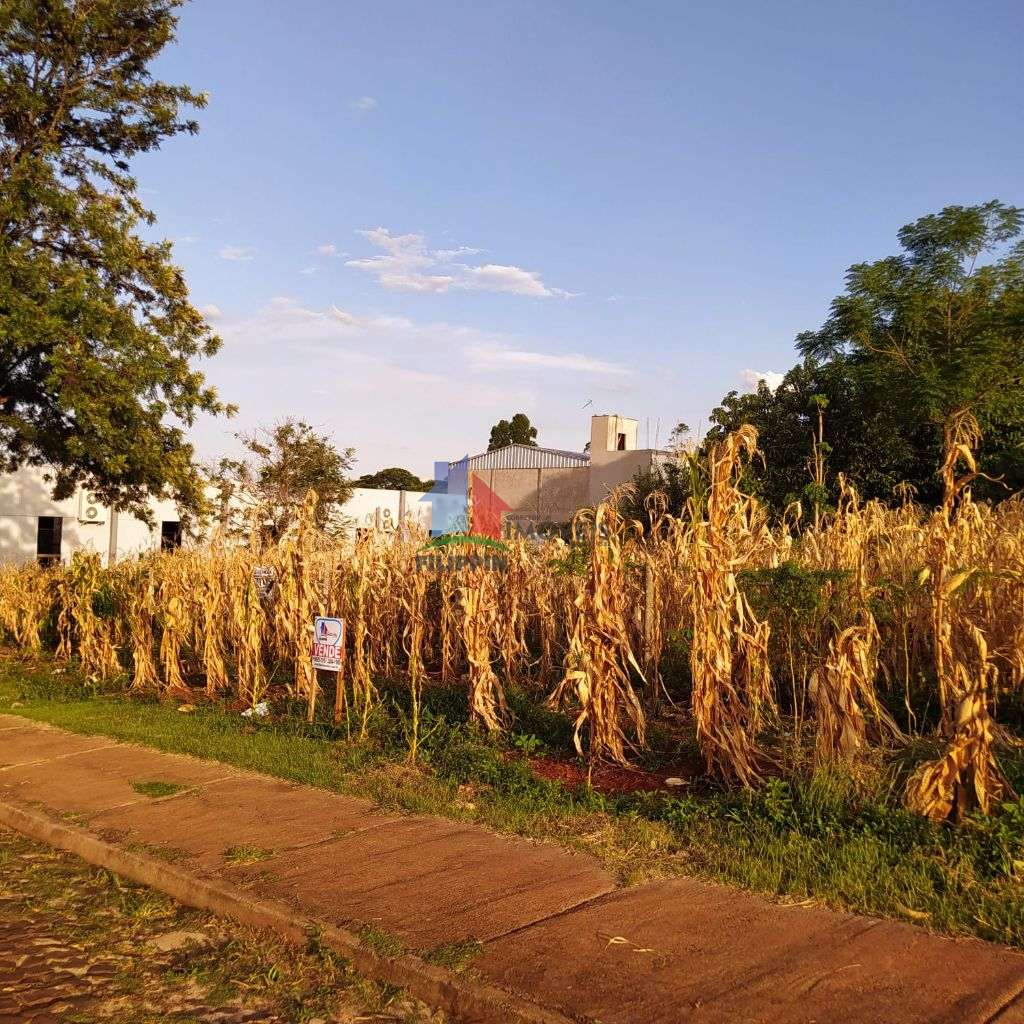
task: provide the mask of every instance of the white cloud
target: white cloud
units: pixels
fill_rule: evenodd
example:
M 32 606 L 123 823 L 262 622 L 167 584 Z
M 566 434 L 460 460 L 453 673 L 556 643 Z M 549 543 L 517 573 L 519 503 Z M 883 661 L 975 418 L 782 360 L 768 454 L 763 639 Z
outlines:
M 371 96 L 364 96 L 351 100 L 349 104 L 350 109 L 358 113 L 367 113 L 377 108 L 378 104 L 377 100 Z
M 436 370 L 442 360 L 449 369 L 457 365 L 459 374 L 469 374 L 476 379 L 500 373 L 506 379 L 521 375 L 526 379 L 534 377 L 538 370 L 548 371 L 548 379 L 553 380 L 561 375 L 585 373 L 610 378 L 631 378 L 634 372 L 627 366 L 578 353 L 541 352 L 512 344 L 509 338 L 470 327 L 443 323 L 418 323 L 404 316 L 384 313 L 359 316 L 332 303 L 326 311 L 305 308 L 288 296 L 275 296 L 246 324 L 234 324 L 223 332 L 249 345 L 266 341 L 297 343 L 310 341 L 351 352 L 402 353 L 398 361 L 404 365 L 421 358 L 431 364 L 431 372 L 445 372 L 444 368 Z
M 325 244 L 317 247 L 316 252 L 321 255 L 331 256 L 337 254 L 337 247 L 333 244 Z
M 460 257 L 479 254 L 485 250 L 466 246 L 460 246 L 455 249 L 443 249 L 435 250 L 433 254 L 440 262 L 450 262 Z
M 257 250 L 251 247 L 225 246 L 218 251 L 218 256 L 224 260 L 233 261 L 249 261 L 254 260 Z
M 206 304 L 198 308 L 198 312 L 208 321 L 213 322 L 223 319 L 223 314 L 220 308 L 214 304 Z
M 545 297 L 555 295 L 566 296 L 565 292 L 560 289 L 550 288 L 541 281 L 538 273 L 525 271 L 517 267 L 492 264 L 484 265 L 470 268 L 468 272 L 469 283 L 471 287 L 517 294 Z
M 381 255 L 347 261 L 346 265 L 375 274 L 380 285 L 390 290 L 407 290 L 425 292 L 446 292 L 455 278 L 449 275 L 434 275 L 422 273 L 424 269 L 435 266 L 438 261 L 435 255 L 427 250 L 424 236 L 417 234 L 392 236 L 387 228 L 379 227 L 372 230 L 364 230 L 357 232 L 385 253 Z
M 357 327 L 362 328 L 367 326 L 367 321 L 357 317 L 333 304 L 332 305 L 328 315 L 335 320 L 347 326 Z
M 761 379 L 766 383 L 770 390 L 774 392 L 783 381 L 785 374 L 775 371 L 758 371 L 750 369 L 744 369 L 739 373 L 747 389 L 752 391 L 756 390 Z
M 480 368 L 506 369 L 515 367 L 597 373 L 604 375 L 626 375 L 632 371 L 621 365 L 591 358 L 580 354 L 557 354 L 511 349 L 492 344 L 484 346 L 468 346 L 464 351 Z
M 485 449 L 489 431 L 498 416 L 523 409 L 541 426 L 541 444 L 581 450 L 589 430 L 590 410 L 580 411 L 591 397 L 597 410 L 640 408 L 635 389 L 644 375 L 589 353 L 549 351 L 539 340 L 500 334 L 464 324 L 413 320 L 387 311 L 328 304 L 310 309 L 287 295 L 278 295 L 243 317 L 228 317 L 216 326 L 225 346 L 208 367 L 209 380 L 227 400 L 239 402 L 242 411 L 231 429 L 246 431 L 297 412 L 333 433 L 339 444 L 355 446 L 361 473 L 397 463 L 431 476 L 434 461 Z M 220 456 L 233 445 L 232 432 L 217 421 L 201 421 L 193 437 L 204 457 Z
M 454 249 L 429 249 L 423 234 L 392 235 L 387 227 L 357 232 L 384 254 L 346 261 L 345 265 L 374 274 L 379 284 L 386 289 L 433 293 L 444 293 L 454 289 L 478 289 L 538 297 L 569 296 L 564 290 L 547 286 L 541 279 L 539 273 L 512 266 L 489 263 L 473 267 L 461 261 L 465 257 L 479 254 L 481 250 L 464 246 Z
M 271 299 L 268 306 L 263 309 L 262 314 L 272 318 L 278 323 L 283 324 L 291 323 L 295 324 L 326 321 L 331 318 L 331 314 L 308 309 L 299 305 L 291 298 L 284 296 L 276 296 Z

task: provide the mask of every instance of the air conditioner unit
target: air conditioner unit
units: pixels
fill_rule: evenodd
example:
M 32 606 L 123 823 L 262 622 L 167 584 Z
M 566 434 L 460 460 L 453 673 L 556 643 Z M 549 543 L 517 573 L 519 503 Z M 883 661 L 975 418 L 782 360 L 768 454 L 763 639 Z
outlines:
M 84 523 L 106 523 L 108 513 L 106 507 L 102 505 L 98 496 L 93 492 L 81 491 L 80 499 L 79 522 Z

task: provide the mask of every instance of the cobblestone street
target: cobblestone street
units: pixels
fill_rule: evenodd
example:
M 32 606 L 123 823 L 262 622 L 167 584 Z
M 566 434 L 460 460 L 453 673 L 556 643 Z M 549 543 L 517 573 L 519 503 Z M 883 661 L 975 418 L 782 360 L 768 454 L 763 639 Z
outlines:
M 110 874 L 0 828 L 0 1024 L 93 1024 L 142 1024 L 159 1021 L 247 1024 L 390 1022 L 432 1019 L 401 996 L 355 976 L 329 952 L 300 951 L 277 939 L 177 905 L 163 894 L 121 880 Z

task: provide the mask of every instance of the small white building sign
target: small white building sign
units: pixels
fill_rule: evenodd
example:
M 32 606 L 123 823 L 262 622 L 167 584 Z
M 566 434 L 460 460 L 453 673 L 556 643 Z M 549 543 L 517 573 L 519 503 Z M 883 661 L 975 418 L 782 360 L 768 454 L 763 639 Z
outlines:
M 311 651 L 313 668 L 340 673 L 342 668 L 344 643 L 344 621 L 337 618 L 317 617 L 314 622 L 314 634 Z
M 272 566 L 265 566 L 257 565 L 252 567 L 252 578 L 260 597 L 266 598 L 270 596 L 273 590 L 276 579 L 276 569 Z

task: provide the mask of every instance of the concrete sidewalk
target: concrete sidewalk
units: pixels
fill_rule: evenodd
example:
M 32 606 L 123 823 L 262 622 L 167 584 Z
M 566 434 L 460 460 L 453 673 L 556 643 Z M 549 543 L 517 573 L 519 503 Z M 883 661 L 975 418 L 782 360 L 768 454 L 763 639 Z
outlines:
M 937 937 L 915 927 L 809 907 L 779 906 L 749 894 L 684 878 L 619 889 L 595 858 L 445 820 L 381 812 L 367 802 L 240 771 L 229 766 L 73 734 L 10 716 L 0 716 L 0 821 L 165 891 L 185 902 L 280 930 L 299 940 L 312 927 L 367 974 L 402 986 L 461 1020 L 594 1021 L 611 1024 L 683 1021 L 845 1022 L 926 1021 L 972 1024 L 1024 1022 L 1024 956 L 995 945 Z M 468 974 L 454 974 L 414 956 L 471 939 L 484 943 Z M 156 800 L 135 791 L 133 783 L 168 782 L 188 789 Z

